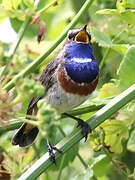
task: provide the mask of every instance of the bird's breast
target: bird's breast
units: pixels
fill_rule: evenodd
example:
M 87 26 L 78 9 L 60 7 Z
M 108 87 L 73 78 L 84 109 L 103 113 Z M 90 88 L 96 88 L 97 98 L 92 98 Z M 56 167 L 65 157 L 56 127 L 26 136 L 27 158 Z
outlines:
M 95 79 L 89 83 L 77 83 L 70 78 L 67 73 L 65 68 L 63 69 L 61 69 L 58 73 L 58 81 L 63 90 L 68 93 L 75 94 L 82 96 L 87 96 L 91 94 L 95 89 L 97 85 L 98 81 L 98 74 Z

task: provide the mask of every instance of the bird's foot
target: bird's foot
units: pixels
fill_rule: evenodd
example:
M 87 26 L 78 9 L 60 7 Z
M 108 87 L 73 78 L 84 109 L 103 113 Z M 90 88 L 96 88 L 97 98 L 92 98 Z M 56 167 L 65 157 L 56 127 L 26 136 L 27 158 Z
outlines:
M 79 118 L 78 118 L 77 122 L 78 121 L 77 129 L 79 127 L 81 127 L 82 132 L 81 130 L 82 135 L 85 137 L 85 142 L 86 142 L 88 137 L 88 133 L 90 133 L 92 131 L 91 128 L 88 123 Z
M 72 115 L 67 113 L 63 113 L 63 115 L 67 116 L 77 121 L 78 123 L 77 127 L 81 127 L 82 131 L 81 132 L 82 134 L 85 138 L 85 143 L 86 141 L 88 136 L 88 132 L 89 133 L 92 131 L 91 128 L 88 123 L 79 118 L 76 117 Z
M 50 159 L 51 159 L 54 164 L 56 164 L 55 153 L 54 155 L 54 150 L 62 154 L 62 151 L 60 150 L 56 147 L 51 145 L 49 141 L 48 140 L 47 138 L 47 147 Z

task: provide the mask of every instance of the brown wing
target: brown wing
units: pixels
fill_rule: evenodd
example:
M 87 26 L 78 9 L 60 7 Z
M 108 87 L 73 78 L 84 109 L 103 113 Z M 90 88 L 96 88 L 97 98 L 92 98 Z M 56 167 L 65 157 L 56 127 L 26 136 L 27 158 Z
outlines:
M 54 75 L 57 70 L 59 64 L 61 64 L 60 59 L 61 58 L 57 58 L 55 59 L 48 64 L 43 72 L 40 77 L 39 80 L 43 86 L 44 86 L 46 91 L 54 84 L 57 79 L 56 80 L 56 76 L 54 76 Z M 35 109 L 36 107 L 37 102 L 43 97 L 34 97 L 30 102 L 27 110 L 27 114 L 31 115 L 34 107 Z

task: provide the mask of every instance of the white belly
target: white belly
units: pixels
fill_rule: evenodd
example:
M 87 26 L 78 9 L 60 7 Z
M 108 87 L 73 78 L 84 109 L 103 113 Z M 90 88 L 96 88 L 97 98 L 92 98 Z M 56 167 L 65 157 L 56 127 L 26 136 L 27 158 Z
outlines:
M 48 90 L 46 97 L 45 97 L 48 103 L 59 112 L 62 113 L 72 109 L 78 106 L 83 103 L 83 102 L 89 98 L 89 96 L 81 96 L 73 94 L 65 93 L 61 87 L 60 88 L 59 84 L 54 84 L 53 87 Z

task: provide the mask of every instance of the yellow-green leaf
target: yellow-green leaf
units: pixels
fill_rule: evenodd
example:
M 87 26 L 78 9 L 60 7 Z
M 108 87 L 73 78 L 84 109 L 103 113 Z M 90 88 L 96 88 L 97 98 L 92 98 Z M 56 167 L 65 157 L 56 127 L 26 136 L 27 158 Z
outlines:
M 93 27 L 92 29 L 91 27 L 91 33 L 92 37 L 94 37 L 96 42 L 101 46 L 105 47 L 113 45 L 112 44 L 112 42 L 109 36 L 106 34 L 100 31 Z
M 127 145 L 127 149 L 132 152 L 135 152 L 135 129 L 131 132 Z
M 0 23 L 1 25 L 4 21 L 8 16 L 8 15 L 5 9 L 0 5 Z
M 126 89 L 127 88 L 133 84 L 135 83 L 135 47 L 134 45 L 130 47 L 129 48 L 126 53 L 120 65 L 117 73 L 118 73 L 120 81 L 120 85 L 122 89 Z
M 124 22 L 128 24 L 135 24 L 135 10 L 133 9 L 123 10 L 109 9 L 106 9 L 98 11 L 95 13 L 100 14 L 108 14 L 116 16 L 122 20 Z
M 13 8 L 12 4 L 12 0 L 4 0 L 2 1 L 2 5 L 3 5 L 5 10 L 12 10 Z
M 111 48 L 119 53 L 123 54 L 123 56 L 129 47 L 129 45 L 127 44 L 113 44 L 111 47 Z
M 103 154 L 101 155 L 96 158 L 95 157 L 95 161 L 92 170 L 93 168 L 94 175 L 97 177 L 103 177 L 108 171 L 110 167 L 110 160 L 108 156 L 107 158 L 107 156 Z
M 26 6 L 31 7 L 35 6 L 34 5 L 34 0 L 23 0 L 23 2 L 24 2 Z
M 107 83 L 105 84 L 104 84 L 100 90 L 99 89 L 98 96 L 100 98 L 105 98 L 118 95 L 120 93 L 120 89 L 113 83 Z
M 105 144 L 109 147 L 110 151 L 115 153 L 120 154 L 123 150 L 123 148 L 122 141 L 127 139 L 129 135 L 129 132 L 127 123 L 123 121 L 115 120 L 109 120 L 105 122 L 100 126 L 104 129 L 105 133 L 105 141 L 104 139 Z
M 135 0 L 126 0 L 126 8 L 135 8 Z
M 3 0 L 2 3 L 5 9 L 8 10 L 16 10 L 21 2 L 23 0 Z
M 118 10 L 124 10 L 126 7 L 126 1 L 128 0 L 117 0 L 116 6 Z
M 12 3 L 13 8 L 16 10 L 22 1 L 23 0 L 10 0 Z

